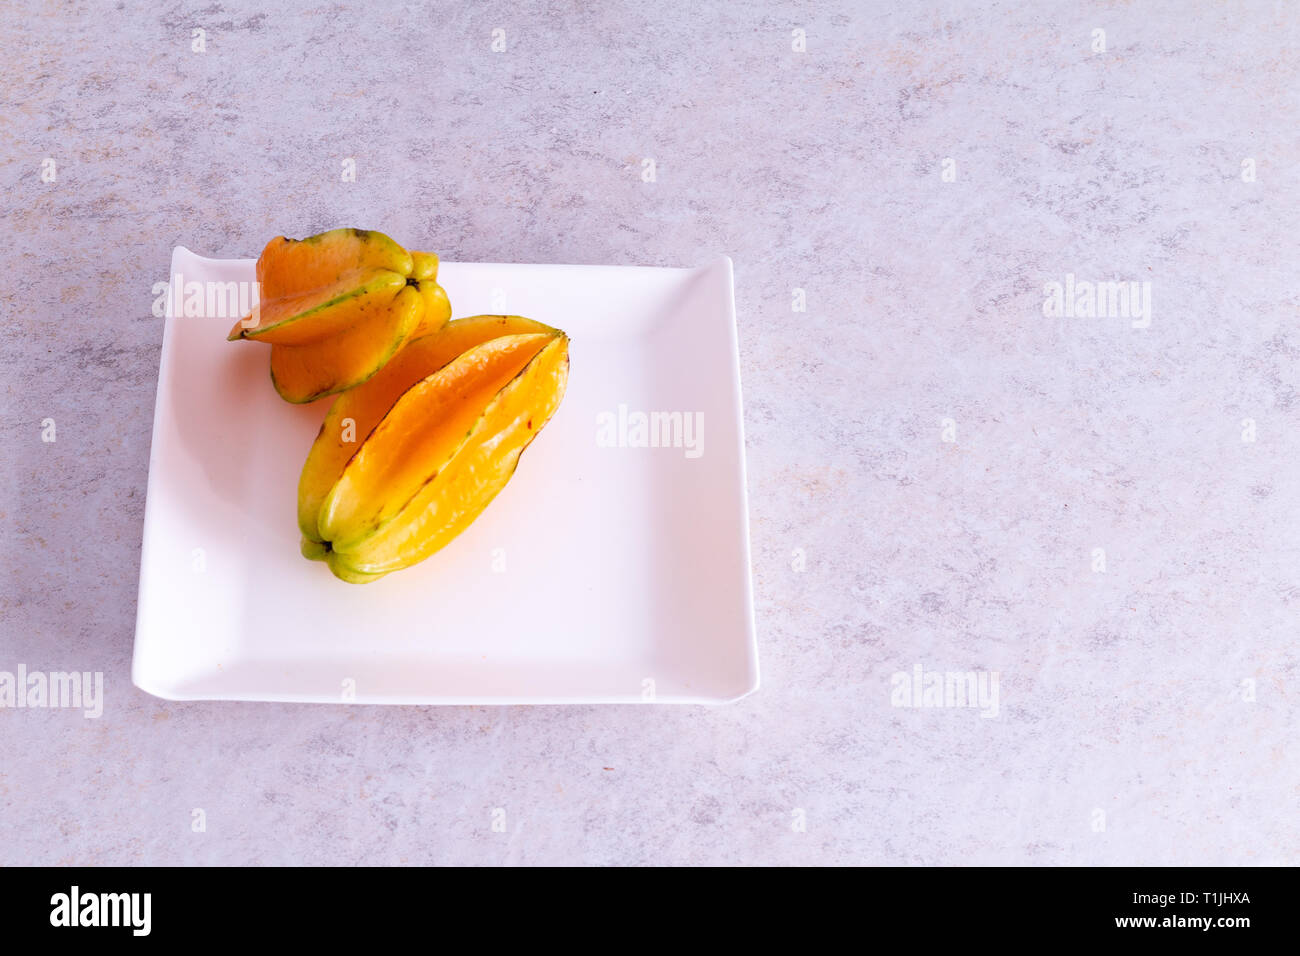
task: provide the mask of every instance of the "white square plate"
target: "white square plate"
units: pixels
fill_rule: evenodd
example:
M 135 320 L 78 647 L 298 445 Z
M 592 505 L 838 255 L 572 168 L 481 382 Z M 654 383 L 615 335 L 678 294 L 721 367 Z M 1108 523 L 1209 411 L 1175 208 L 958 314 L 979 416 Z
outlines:
M 420 704 L 663 702 L 720 703 L 745 695 L 759 684 L 752 606 L 738 357 L 730 259 L 697 269 L 443 263 L 438 274 L 457 316 L 510 312 L 563 328 L 572 337 L 568 393 L 555 417 L 524 454 L 510 484 L 466 532 L 425 562 L 367 585 L 348 585 L 300 555 L 295 516 L 297 477 L 331 399 L 296 407 L 279 400 L 269 380 L 269 347 L 224 339 L 234 320 L 204 298 L 203 316 L 185 315 L 183 294 L 254 280 L 253 260 L 213 260 L 175 249 L 163 340 L 144 526 L 133 680 L 143 690 L 164 698 Z M 636 412 L 683 412 L 703 421 L 701 435 L 676 432 L 684 447 L 639 447 Z

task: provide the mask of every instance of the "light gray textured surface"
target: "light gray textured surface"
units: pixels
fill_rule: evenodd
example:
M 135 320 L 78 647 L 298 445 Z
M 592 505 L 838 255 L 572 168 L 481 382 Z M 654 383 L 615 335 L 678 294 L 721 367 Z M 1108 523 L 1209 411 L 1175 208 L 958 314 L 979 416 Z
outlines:
M 0 710 L 0 863 L 1300 863 L 1296 621 L 1300 606 L 1297 232 L 1300 228 L 1300 8 L 1288 3 L 946 4 L 927 12 L 840 1 L 818 5 L 705 4 L 381 6 L 362 14 L 325 4 L 12 4 L 0 9 L 4 226 L 0 669 L 103 670 L 107 705 L 99 721 L 65 710 Z M 149 309 L 176 243 L 216 257 L 254 256 L 273 234 L 303 235 L 341 224 L 376 228 L 455 260 L 691 265 L 728 252 L 736 262 L 763 689 L 725 709 L 608 707 L 405 709 L 166 703 L 137 692 L 128 679 L 160 326 Z M 1044 318 L 1044 284 L 1067 276 L 1152 282 L 1153 322 L 1143 331 L 1124 318 Z M 1000 713 L 891 707 L 891 674 L 924 668 L 999 672 Z M 357 182 L 340 182 L 342 158 L 356 157 Z M 206 53 L 191 52 L 191 29 L 206 30 Z M 642 158 L 656 159 L 657 182 L 641 181 Z M 807 312 L 792 312 L 792 288 L 806 289 Z M 507 51 L 491 52 L 493 29 L 506 30 Z

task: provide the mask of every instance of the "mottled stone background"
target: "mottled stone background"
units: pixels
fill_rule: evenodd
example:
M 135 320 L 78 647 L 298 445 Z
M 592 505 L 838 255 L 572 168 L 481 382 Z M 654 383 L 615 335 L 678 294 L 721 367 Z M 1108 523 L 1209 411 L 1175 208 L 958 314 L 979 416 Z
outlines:
M 60 710 L 0 710 L 0 863 L 1300 863 L 1297 616 L 1300 609 L 1297 233 L 1300 229 L 1300 8 L 1291 3 L 835 3 L 367 4 L 365 13 L 326 3 L 22 3 L 0 7 L 3 394 L 0 520 L 0 668 L 103 670 L 107 687 L 102 720 Z M 724 252 L 735 258 L 763 688 L 742 703 L 717 709 L 614 707 L 404 708 L 165 703 L 135 690 L 128 677 L 161 324 L 150 308 L 174 244 L 219 257 L 254 256 L 273 234 L 303 235 L 339 224 L 377 228 L 455 260 L 692 265 Z M 891 675 L 916 666 L 1000 673 L 1000 715 L 891 707 Z M 1067 276 L 1152 282 L 1154 319 L 1144 331 L 1122 318 L 1044 318 L 1044 285 Z M 340 181 L 343 158 L 356 158 L 357 182 Z M 507 810 L 508 833 L 491 831 L 495 807 Z M 657 182 L 641 181 L 642 158 L 655 158 Z M 56 419 L 57 442 L 41 442 L 43 419 Z M 206 811 L 207 832 L 191 832 L 192 809 Z M 206 53 L 191 51 L 192 29 L 206 30 Z M 807 312 L 792 311 L 792 289 L 806 289 Z

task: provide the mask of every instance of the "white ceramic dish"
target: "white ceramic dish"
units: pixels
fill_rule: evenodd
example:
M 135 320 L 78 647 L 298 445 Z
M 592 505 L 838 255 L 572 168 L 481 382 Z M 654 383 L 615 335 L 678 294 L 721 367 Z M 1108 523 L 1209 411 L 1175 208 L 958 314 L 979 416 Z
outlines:
M 465 533 L 424 563 L 364 586 L 347 585 L 299 555 L 294 503 L 299 470 L 331 399 L 295 407 L 280 400 L 269 383 L 267 346 L 224 341 L 232 320 L 206 298 L 214 283 L 253 281 L 253 260 L 213 260 L 177 248 L 173 257 L 165 327 L 149 473 L 133 669 L 135 685 L 163 698 L 416 704 L 725 702 L 752 692 L 759 684 L 751 591 L 742 423 L 731 262 L 725 258 L 698 269 L 443 263 L 439 275 L 458 316 L 509 311 L 559 326 L 572 336 L 568 393 L 557 415 L 526 451 L 510 484 Z M 639 447 L 636 412 L 684 412 L 666 447 Z M 202 316 L 185 316 L 184 293 L 204 290 Z M 684 430 L 702 417 L 702 434 Z

